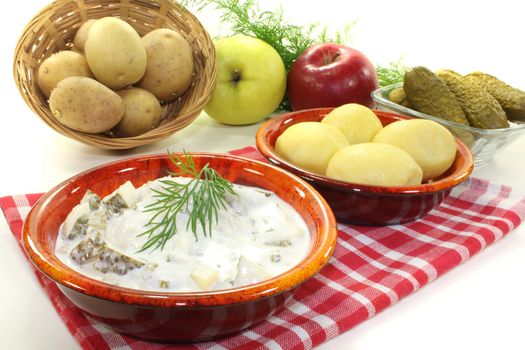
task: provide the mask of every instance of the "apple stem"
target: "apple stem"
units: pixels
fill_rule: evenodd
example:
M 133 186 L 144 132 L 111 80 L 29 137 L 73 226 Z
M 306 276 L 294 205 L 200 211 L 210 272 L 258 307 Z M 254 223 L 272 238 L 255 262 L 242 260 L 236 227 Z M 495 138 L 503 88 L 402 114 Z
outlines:
M 241 74 L 240 70 L 234 70 L 231 77 L 231 82 L 233 86 L 237 85 L 237 84 L 241 79 Z
M 334 55 L 326 55 L 323 57 L 323 61 L 324 65 L 326 65 L 330 64 L 334 62 L 339 58 L 340 54 L 339 52 Z

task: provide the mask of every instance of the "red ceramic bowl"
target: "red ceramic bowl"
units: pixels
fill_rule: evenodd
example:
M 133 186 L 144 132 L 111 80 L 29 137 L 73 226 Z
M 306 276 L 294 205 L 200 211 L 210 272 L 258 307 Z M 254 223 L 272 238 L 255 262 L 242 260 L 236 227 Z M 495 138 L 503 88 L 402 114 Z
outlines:
M 262 321 L 284 304 L 298 286 L 318 272 L 329 259 L 335 246 L 337 235 L 335 218 L 325 200 L 309 185 L 299 178 L 277 167 L 235 156 L 205 154 L 192 154 L 197 169 L 208 163 L 225 178 L 235 183 L 259 187 L 272 191 L 295 208 L 307 223 L 312 239 L 312 246 L 307 257 L 291 270 L 269 280 L 239 288 L 207 292 L 179 293 L 148 292 L 116 287 L 84 276 L 66 266 L 54 254 L 55 242 L 59 228 L 69 212 L 81 199 L 86 191 L 90 189 L 101 196 L 107 195 L 129 179 L 137 187 L 148 181 L 167 175 L 167 170 L 175 170 L 170 160 L 164 155 L 142 157 L 114 162 L 82 173 L 62 183 L 43 196 L 31 210 L 23 228 L 23 240 L 26 251 L 37 268 L 54 281 L 66 296 L 83 311 L 120 332 L 149 340 L 183 342 L 208 340 L 236 332 Z
M 256 144 L 259 151 L 271 162 L 305 179 L 321 193 L 330 205 L 337 219 L 342 222 L 367 225 L 383 225 L 396 224 L 411 221 L 422 217 L 442 202 L 450 193 L 453 187 L 466 180 L 473 170 L 473 161 L 471 153 L 463 143 L 456 139 L 458 149 L 455 160 L 446 173 L 439 177 L 421 185 L 401 187 L 395 186 L 372 186 L 340 181 L 316 174 L 298 167 L 282 158 L 274 151 L 275 143 L 278 137 L 289 127 L 297 123 L 309 121 L 319 121 L 334 108 L 321 108 L 288 113 L 272 118 L 259 127 L 256 137 Z M 409 118 L 388 112 L 374 111 L 384 125 Z

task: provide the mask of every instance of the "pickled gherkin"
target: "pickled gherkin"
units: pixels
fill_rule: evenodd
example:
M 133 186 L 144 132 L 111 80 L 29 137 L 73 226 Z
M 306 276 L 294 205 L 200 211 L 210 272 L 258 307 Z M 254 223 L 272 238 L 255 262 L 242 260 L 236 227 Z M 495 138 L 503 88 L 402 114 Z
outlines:
M 111 272 L 121 275 L 125 275 L 127 272 L 145 265 L 145 263 L 133 258 L 126 255 L 111 248 L 106 245 L 105 244 L 101 252 L 98 256 L 93 265 L 94 268 L 104 273 Z
M 412 108 L 412 107 L 406 96 L 405 92 L 402 86 L 394 89 L 389 93 L 388 98 L 391 101 L 400 105 L 404 106 L 408 108 Z
M 128 181 L 122 185 L 113 193 L 109 196 L 105 197 L 102 203 L 104 206 L 108 215 L 108 216 L 115 215 L 117 216 L 121 214 L 123 209 L 129 208 L 133 208 L 135 206 L 137 199 L 136 189 L 135 188 L 130 181 Z
M 491 95 L 480 85 L 476 82 L 465 77 L 451 70 L 442 70 L 435 73 L 448 87 L 454 94 L 467 116 L 469 124 L 474 127 L 485 129 L 507 128 L 510 126 L 505 113 L 495 98 Z
M 418 111 L 435 117 L 465 125 L 469 124 L 467 117 L 458 101 L 450 89 L 431 71 L 424 67 L 418 66 L 410 69 L 405 74 L 403 87 L 407 98 L 411 105 Z
M 123 275 L 136 268 L 139 268 L 145 265 L 145 263 L 124 254 L 108 246 L 104 241 L 100 233 L 97 232 L 91 236 L 79 242 L 70 253 L 71 259 L 80 265 L 92 263 L 93 268 L 104 273 L 111 272 Z
M 69 239 L 74 239 L 78 236 L 85 236 L 88 228 L 88 224 L 89 218 L 86 214 L 76 220 L 71 231 L 70 232 L 67 237 Z
M 109 199 L 104 203 L 108 213 L 115 215 L 117 215 L 121 213 L 123 208 L 128 208 L 128 206 L 120 194 L 117 193 Z
M 512 120 L 525 121 L 525 91 L 520 90 L 509 85 L 495 77 L 485 73 L 479 72 L 474 72 L 467 75 L 467 78 L 476 81 L 498 101 L 507 115 L 508 118 Z
M 75 247 L 69 254 L 72 260 L 81 265 L 85 264 L 97 258 L 100 254 L 104 248 L 105 244 L 100 234 L 98 233 L 79 242 Z

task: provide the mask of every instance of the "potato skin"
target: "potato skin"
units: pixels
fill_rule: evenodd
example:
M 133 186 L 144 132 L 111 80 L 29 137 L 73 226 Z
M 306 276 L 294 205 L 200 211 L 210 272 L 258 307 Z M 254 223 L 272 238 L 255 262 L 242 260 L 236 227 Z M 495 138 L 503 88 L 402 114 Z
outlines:
M 138 82 L 142 77 L 146 69 L 146 51 L 138 34 L 128 23 L 119 19 L 111 17 L 105 17 L 96 21 L 90 28 L 85 45 L 85 53 L 87 61 L 94 75 L 98 81 L 111 88 L 117 90 Z
M 193 61 L 191 45 L 178 33 L 170 29 L 163 28 L 154 30 L 145 35 L 142 39 L 147 55 L 147 66 L 145 75 L 139 84 L 140 87 L 153 93 L 157 98 L 163 102 L 167 102 L 175 99 L 182 95 L 190 86 L 193 78 Z
M 42 92 L 48 99 L 51 94 L 51 91 L 57 86 L 59 82 L 65 78 L 73 76 L 93 77 L 92 73 L 84 56 L 76 52 L 68 51 L 59 51 L 42 62 L 38 70 L 37 77 L 37 82 Z
M 122 90 L 117 92 L 122 99 L 124 108 L 124 115 L 121 121 L 117 124 L 113 130 L 114 134 L 119 137 L 133 137 L 144 133 L 158 126 L 162 112 L 162 108 L 157 98 L 152 94 L 146 90 L 139 88 L 130 88 L 132 89 Z
M 89 31 L 96 20 L 94 19 L 90 19 L 82 24 L 75 35 L 73 43 L 73 50 L 82 53 L 84 52 L 85 44 Z
M 53 115 L 59 122 L 68 127 L 75 130 L 87 133 L 100 133 L 108 130 L 115 126 L 123 117 L 124 110 L 121 97 L 116 93 L 94 79 L 83 77 L 68 77 L 60 82 L 57 87 L 52 92 L 49 101 L 50 108 Z

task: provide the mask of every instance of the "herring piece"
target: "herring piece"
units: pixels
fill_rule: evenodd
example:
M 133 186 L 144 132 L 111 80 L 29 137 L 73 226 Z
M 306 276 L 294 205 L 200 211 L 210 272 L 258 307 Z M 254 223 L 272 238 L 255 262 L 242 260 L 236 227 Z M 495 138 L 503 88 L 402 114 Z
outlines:
M 100 197 L 95 193 L 90 190 L 88 190 L 85 194 L 80 203 L 82 204 L 84 203 L 88 203 L 91 211 L 99 209 L 101 201 Z
M 107 225 L 107 218 L 106 214 L 102 211 L 98 210 L 94 212 L 93 212 L 89 215 L 87 223 L 90 228 L 100 231 L 104 231 L 106 229 Z
M 238 273 L 233 283 L 234 286 L 239 286 L 253 284 L 271 278 L 271 275 L 262 267 L 258 264 L 254 262 L 243 256 L 241 256 L 237 265 L 238 269 Z
M 131 208 L 135 206 L 138 200 L 137 190 L 136 189 L 130 181 L 128 181 L 121 185 L 117 191 L 117 193 L 121 196 L 123 200 L 129 208 Z
M 63 225 L 63 230 L 62 234 L 65 239 L 74 239 L 80 235 L 85 235 L 87 231 L 88 221 L 88 216 L 90 212 L 89 203 L 83 203 L 73 208 L 73 209 L 67 217 Z
M 191 273 L 191 277 L 194 282 L 203 290 L 210 290 L 217 280 L 219 276 L 219 272 L 214 268 L 207 265 L 201 264 L 197 264 L 193 269 Z

